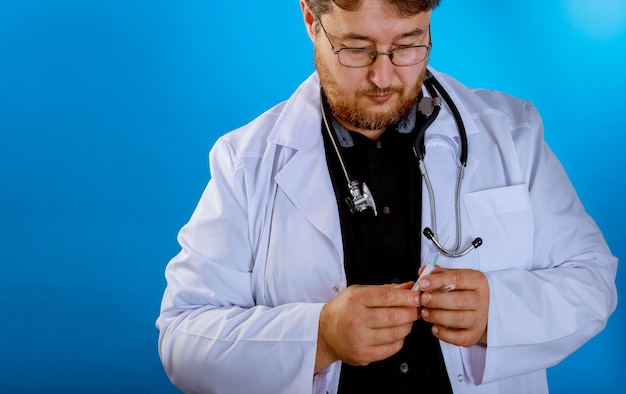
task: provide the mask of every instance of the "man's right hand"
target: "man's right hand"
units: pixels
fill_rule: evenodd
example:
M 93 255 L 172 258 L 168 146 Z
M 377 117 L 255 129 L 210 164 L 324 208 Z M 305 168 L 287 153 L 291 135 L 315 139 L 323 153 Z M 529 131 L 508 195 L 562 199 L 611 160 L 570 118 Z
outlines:
M 420 318 L 419 306 L 420 302 L 419 294 L 410 290 L 413 283 L 396 285 L 366 286 L 355 285 L 349 287 L 328 303 L 322 308 L 319 321 L 318 342 L 315 374 L 338 360 L 353 365 L 363 366 L 375 361 L 383 360 L 395 354 L 402 348 L 404 339 L 411 331 L 413 322 Z

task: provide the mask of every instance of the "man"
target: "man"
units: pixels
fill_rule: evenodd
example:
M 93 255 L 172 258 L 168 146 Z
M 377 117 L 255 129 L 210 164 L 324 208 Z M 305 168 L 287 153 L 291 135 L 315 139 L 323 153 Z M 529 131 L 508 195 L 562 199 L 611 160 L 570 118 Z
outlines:
M 301 0 L 305 26 L 314 44 L 316 71 L 289 99 L 242 128 L 222 136 L 211 151 L 211 179 L 191 220 L 178 234 L 182 250 L 166 268 L 168 284 L 157 324 L 160 330 L 159 351 L 172 383 L 185 392 L 262 393 L 388 392 L 393 393 L 547 393 L 546 369 L 566 357 L 603 328 L 617 301 L 614 283 L 617 263 L 592 220 L 586 215 L 560 164 L 543 141 L 541 120 L 531 104 L 494 92 L 468 89 L 449 77 L 427 68 L 431 13 L 439 1 L 363 0 Z M 439 251 L 420 231 L 430 224 L 441 244 L 447 236 L 455 254 L 478 235 L 485 244 L 461 257 L 440 256 L 437 269 L 419 279 L 420 291 L 411 290 L 421 268 Z M 459 112 L 468 143 L 466 147 L 449 101 L 441 106 L 437 117 L 420 103 L 438 105 L 426 83 L 432 79 L 440 82 Z M 458 202 L 456 196 L 457 178 L 462 180 Z M 421 166 L 418 150 L 427 152 Z

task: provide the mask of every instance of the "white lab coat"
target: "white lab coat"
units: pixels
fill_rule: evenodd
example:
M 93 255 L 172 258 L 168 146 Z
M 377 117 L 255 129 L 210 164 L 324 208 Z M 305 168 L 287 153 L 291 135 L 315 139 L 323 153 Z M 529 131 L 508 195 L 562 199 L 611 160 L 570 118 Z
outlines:
M 313 378 L 319 313 L 323 305 L 346 287 L 338 210 L 327 167 L 322 139 L 318 76 L 314 74 L 297 89 L 293 96 L 244 127 L 220 137 L 211 152 L 210 163 L 212 177 L 192 217 L 178 235 L 182 250 L 166 268 L 167 285 L 157 326 L 160 330 L 159 351 L 166 370 L 174 384 L 188 393 L 336 393 L 340 365 L 339 361 Z M 469 158 L 462 189 L 463 244 L 480 235 L 485 245 L 462 258 L 438 260 L 443 267 L 479 269 L 487 274 L 490 290 L 488 347 L 462 348 L 440 343 L 454 393 L 547 393 L 546 368 L 555 365 L 603 329 L 617 302 L 615 279 L 617 265 L 596 225 L 583 209 L 561 165 L 544 142 L 541 121 L 533 105 L 498 92 L 468 89 L 449 77 L 432 70 L 460 109 L 468 134 Z M 439 238 L 455 240 L 454 197 L 460 147 L 457 127 L 446 106 L 426 134 L 426 163 L 435 192 Z M 436 253 L 429 240 L 422 239 L 422 262 Z M 424 188 L 423 226 L 430 225 L 429 199 Z

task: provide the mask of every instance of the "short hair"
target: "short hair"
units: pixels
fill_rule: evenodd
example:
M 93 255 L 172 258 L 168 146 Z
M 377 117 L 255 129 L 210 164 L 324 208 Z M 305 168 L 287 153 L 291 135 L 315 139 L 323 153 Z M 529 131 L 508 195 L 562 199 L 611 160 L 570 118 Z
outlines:
M 388 3 L 396 7 L 402 16 L 410 17 L 418 14 L 422 12 L 431 10 L 438 6 L 441 0 L 384 0 Z M 349 11 L 355 11 L 360 5 L 362 0 L 306 0 L 315 17 L 330 13 L 333 8 L 333 4 L 342 9 Z

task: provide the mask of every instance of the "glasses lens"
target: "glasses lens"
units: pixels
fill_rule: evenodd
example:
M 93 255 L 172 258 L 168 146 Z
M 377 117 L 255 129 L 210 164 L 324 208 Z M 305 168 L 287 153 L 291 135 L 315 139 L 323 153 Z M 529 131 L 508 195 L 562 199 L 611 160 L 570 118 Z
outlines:
M 407 66 L 414 65 L 423 61 L 426 57 L 429 48 L 422 46 L 416 46 L 414 47 L 401 48 L 393 50 L 393 56 L 392 61 L 395 65 L 400 66 Z
M 375 60 L 374 55 L 375 51 L 368 49 L 344 48 L 338 51 L 339 62 L 344 66 L 356 68 L 370 66 Z M 413 46 L 415 47 L 400 48 L 393 50 L 392 53 L 385 53 L 385 55 L 389 55 L 393 64 L 397 66 L 408 66 L 417 64 L 423 61 L 426 57 L 428 52 L 428 48 L 424 46 Z
M 365 67 L 371 65 L 373 62 L 373 51 L 369 49 L 362 49 L 344 48 L 339 51 L 338 55 L 340 63 L 345 66 L 352 67 Z

